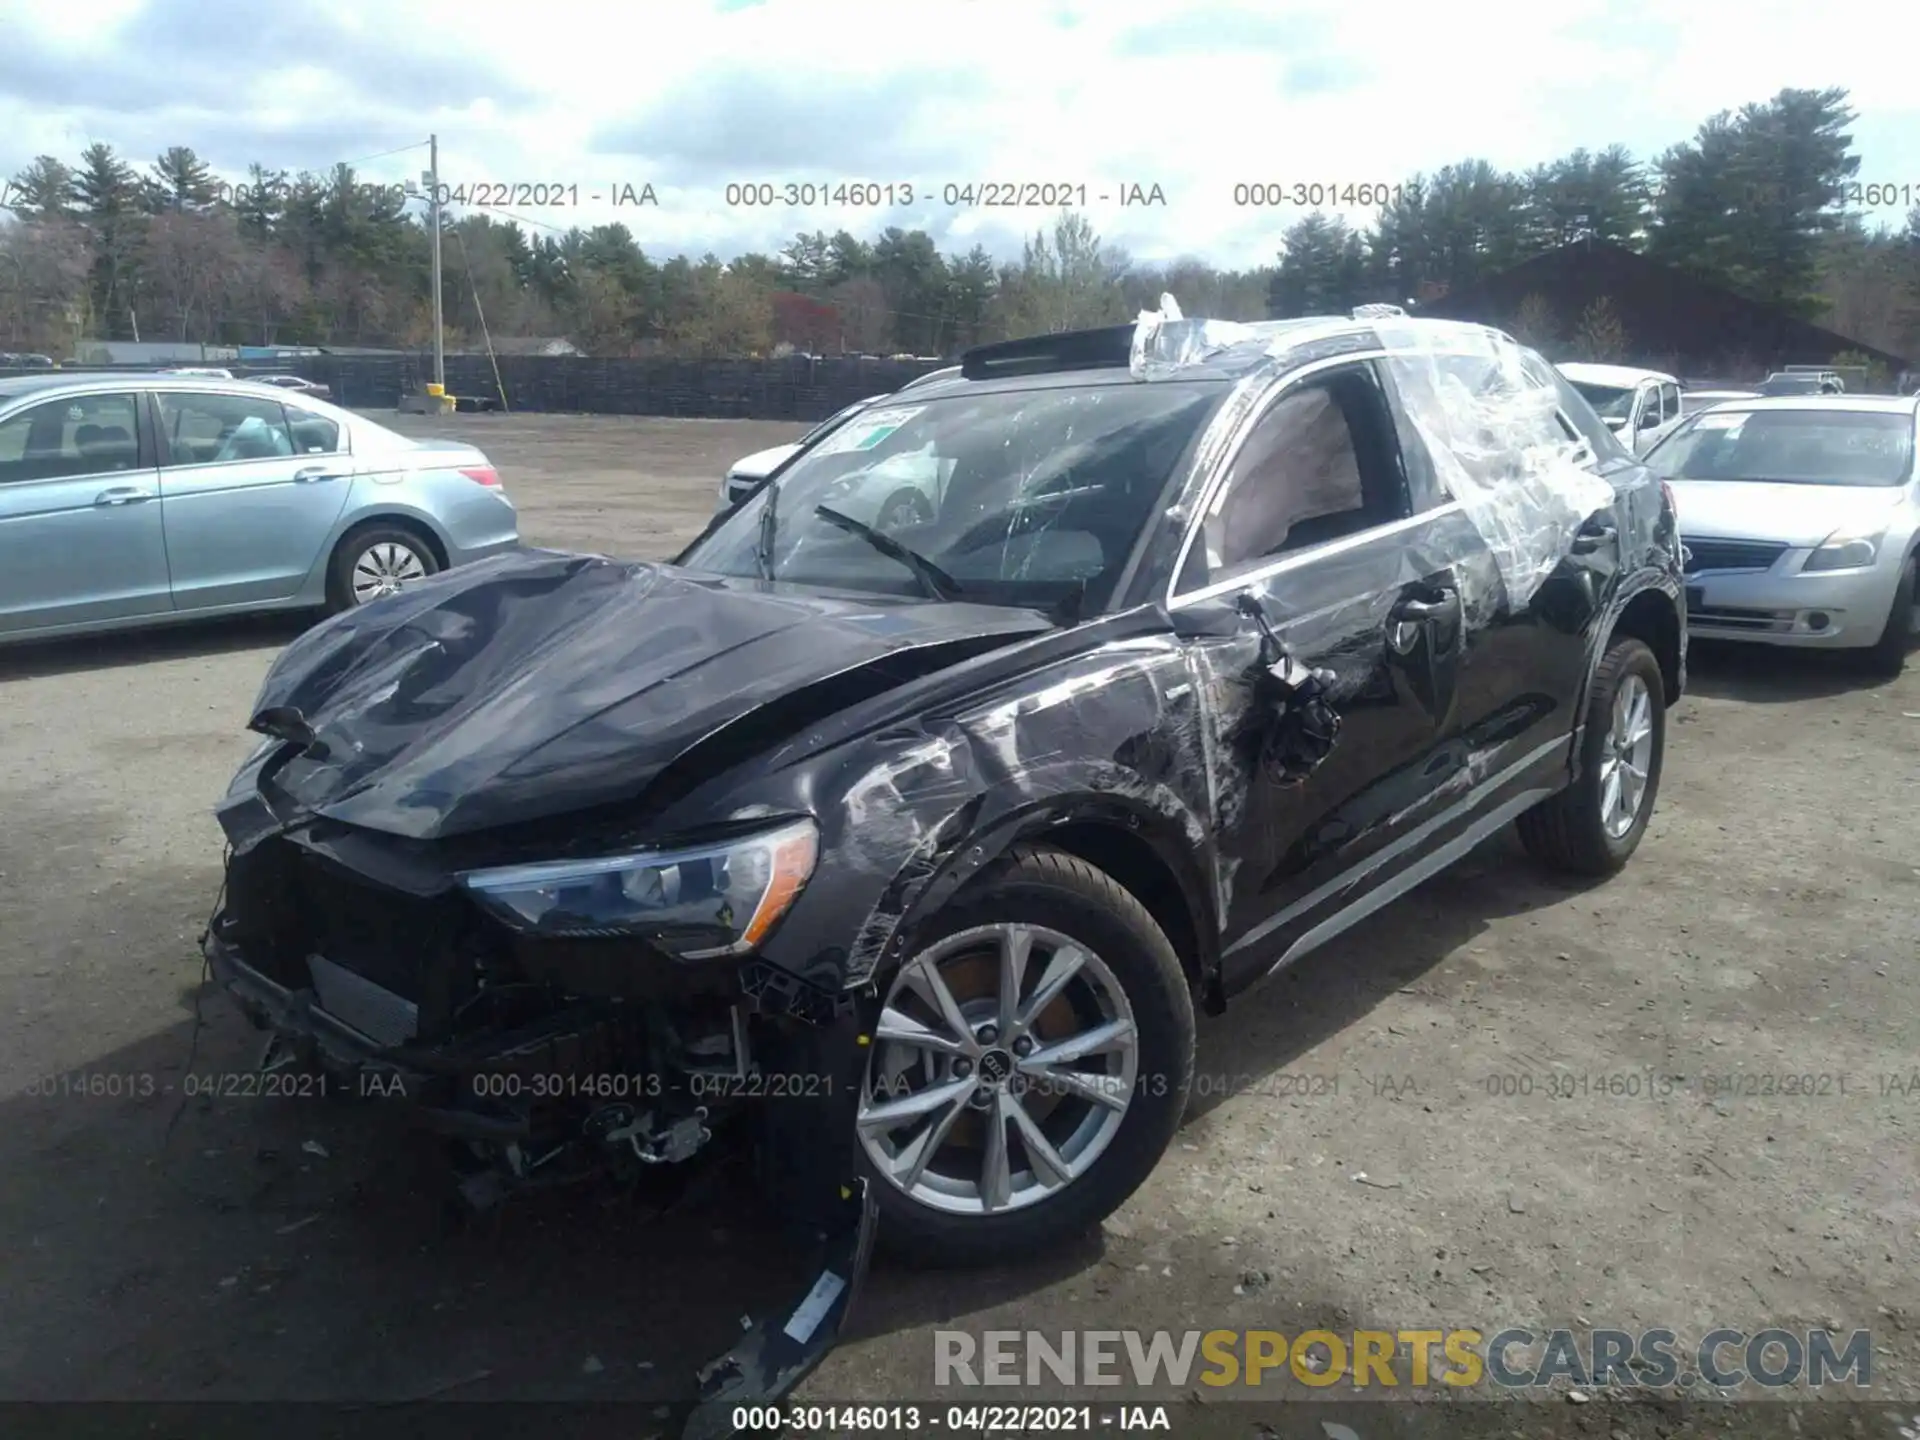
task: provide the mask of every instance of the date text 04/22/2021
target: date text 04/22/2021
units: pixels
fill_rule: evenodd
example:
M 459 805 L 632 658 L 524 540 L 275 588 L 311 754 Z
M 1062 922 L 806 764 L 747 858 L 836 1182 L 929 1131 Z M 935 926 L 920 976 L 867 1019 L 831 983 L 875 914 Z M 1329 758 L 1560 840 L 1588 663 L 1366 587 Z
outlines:
M 792 208 L 882 208 L 924 206 L 956 208 L 1079 208 L 1095 203 L 1127 207 L 1168 205 L 1164 186 L 1152 181 L 976 180 L 930 185 L 916 182 L 848 180 L 815 182 L 733 181 L 723 186 L 722 201 L 729 208 L 787 209 Z

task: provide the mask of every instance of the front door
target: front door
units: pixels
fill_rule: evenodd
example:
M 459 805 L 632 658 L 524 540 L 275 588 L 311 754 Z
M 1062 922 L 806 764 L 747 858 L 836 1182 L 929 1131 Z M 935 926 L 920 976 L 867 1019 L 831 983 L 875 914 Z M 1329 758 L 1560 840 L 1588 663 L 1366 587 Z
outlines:
M 154 398 L 162 452 L 160 479 L 175 606 L 182 611 L 265 603 L 292 597 L 313 570 L 323 545 L 345 505 L 352 483 L 352 458 L 339 452 L 339 427 L 323 417 L 289 409 L 274 398 L 218 392 L 159 391 Z
M 1173 602 L 1174 611 L 1238 598 L 1296 663 L 1328 672 L 1328 702 L 1342 724 L 1330 752 L 1305 773 L 1285 760 L 1290 747 L 1284 704 L 1248 691 L 1243 676 L 1214 673 L 1216 652 L 1245 656 L 1245 641 L 1218 651 L 1200 644 L 1193 656 L 1217 714 L 1246 709 L 1216 749 L 1216 814 L 1228 892 L 1223 979 L 1233 990 L 1273 968 L 1304 935 L 1344 906 L 1367 874 L 1389 874 L 1410 861 L 1406 839 L 1424 822 L 1436 796 L 1428 766 L 1456 710 L 1463 627 L 1459 575 L 1434 538 L 1440 521 L 1414 512 L 1384 384 L 1376 366 L 1364 359 L 1311 368 L 1271 399 L 1229 464 L 1195 529 Z
M 75 396 L 34 404 L 0 422 L 0 634 L 161 615 L 171 609 L 168 562 L 151 437 L 139 423 L 139 394 L 126 392 Z

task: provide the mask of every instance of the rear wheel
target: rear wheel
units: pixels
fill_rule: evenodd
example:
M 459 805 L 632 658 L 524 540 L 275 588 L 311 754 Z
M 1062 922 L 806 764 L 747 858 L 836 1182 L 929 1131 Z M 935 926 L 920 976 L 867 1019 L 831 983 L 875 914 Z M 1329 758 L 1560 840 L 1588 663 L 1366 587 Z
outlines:
M 1640 843 L 1654 807 L 1662 771 L 1666 718 L 1663 677 L 1653 652 L 1639 639 L 1616 640 L 1597 669 L 1589 692 L 1579 780 L 1518 818 L 1517 830 L 1529 853 L 1555 868 L 1578 874 L 1608 875 L 1621 869 Z
M 341 540 L 330 563 L 327 593 L 329 613 L 337 613 L 396 592 L 406 585 L 436 573 L 440 568 L 435 552 L 422 533 L 410 526 L 395 522 L 378 522 L 350 532 Z
M 1886 624 L 1878 640 L 1863 653 L 1863 661 L 1872 673 L 1891 678 L 1902 673 L 1910 649 L 1920 634 L 1920 585 L 1916 577 L 1920 569 L 1920 556 L 1909 556 L 1897 588 Z
M 1085 1232 L 1118 1207 L 1150 1173 L 1178 1128 L 1191 1082 L 1195 1023 L 1186 977 L 1170 943 L 1138 900 L 1105 873 L 1062 851 L 1022 848 L 966 890 L 918 936 L 918 949 L 890 980 L 860 1099 L 857 1125 L 861 1166 L 874 1186 L 888 1249 L 908 1260 L 935 1265 L 984 1263 L 1050 1248 Z

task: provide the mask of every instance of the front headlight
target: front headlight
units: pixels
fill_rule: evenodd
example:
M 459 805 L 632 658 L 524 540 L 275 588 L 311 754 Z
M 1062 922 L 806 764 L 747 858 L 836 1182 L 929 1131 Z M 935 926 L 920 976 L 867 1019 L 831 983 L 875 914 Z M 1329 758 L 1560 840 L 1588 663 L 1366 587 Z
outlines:
M 1871 533 L 1842 530 L 1830 535 L 1808 558 L 1803 567 L 1803 572 L 1861 568 L 1875 563 L 1884 531 L 1884 527 Z
M 817 856 L 817 829 L 805 818 L 773 830 L 696 847 L 640 851 L 592 859 L 549 862 L 466 872 L 459 879 L 474 897 L 513 928 L 542 937 L 636 937 L 646 939 L 682 959 L 695 960 L 743 953 L 756 948 L 790 907 L 813 872 Z

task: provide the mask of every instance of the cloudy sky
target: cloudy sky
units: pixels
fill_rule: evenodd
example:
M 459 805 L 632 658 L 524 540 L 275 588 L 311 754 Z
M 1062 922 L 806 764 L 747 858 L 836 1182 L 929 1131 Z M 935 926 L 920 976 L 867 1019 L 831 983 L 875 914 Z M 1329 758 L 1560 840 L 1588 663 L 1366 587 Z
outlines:
M 1467 6 L 1224 0 L 656 0 L 643 3 L 471 0 L 0 0 L 0 178 L 45 152 L 70 160 L 96 139 L 143 163 L 169 144 L 189 144 L 230 180 L 254 160 L 293 171 L 354 159 L 367 180 L 413 179 L 426 164 L 425 135 L 438 132 L 442 181 L 577 185 L 581 204 L 511 207 L 530 225 L 625 221 L 650 253 L 774 251 L 797 230 L 921 226 L 951 250 L 980 242 L 1004 256 L 1050 212 L 946 204 L 946 188 L 977 181 L 1086 186 L 1086 210 L 1103 236 L 1147 260 L 1194 254 L 1229 266 L 1267 262 L 1294 210 L 1235 206 L 1235 184 L 1388 182 L 1470 156 L 1510 169 L 1617 140 L 1645 156 L 1689 135 L 1706 115 L 1795 86 L 1846 85 L 1854 95 L 1862 180 L 1907 186 L 1920 201 L 1920 99 L 1909 44 L 1881 43 L 1805 0 L 1691 0 L 1656 6 L 1605 0 L 1478 0 Z M 727 205 L 728 184 L 832 184 L 847 179 L 912 186 L 915 202 L 892 209 Z M 659 206 L 616 209 L 588 198 L 652 184 Z M 1160 186 L 1165 205 L 1121 206 L 1122 188 Z

